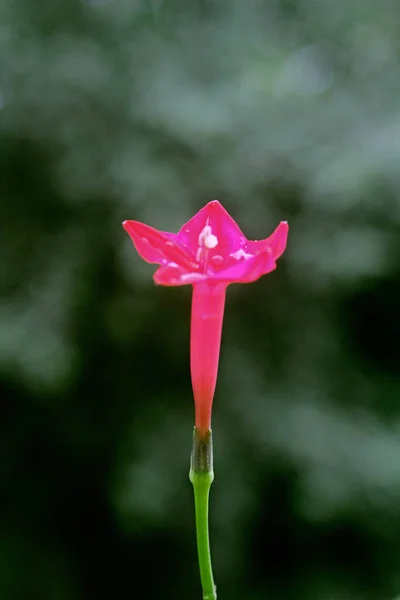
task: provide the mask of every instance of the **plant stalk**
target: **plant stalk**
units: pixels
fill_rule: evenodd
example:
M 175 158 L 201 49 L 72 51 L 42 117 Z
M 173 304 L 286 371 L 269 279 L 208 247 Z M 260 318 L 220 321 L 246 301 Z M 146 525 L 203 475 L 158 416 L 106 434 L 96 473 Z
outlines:
M 208 509 L 210 488 L 214 478 L 213 461 L 212 433 L 210 428 L 206 433 L 202 434 L 195 428 L 193 438 L 193 444 L 191 457 L 189 478 L 193 485 L 194 491 L 197 545 L 200 575 L 203 592 L 203 600 L 216 600 L 217 596 L 213 577 L 211 559 L 209 540 Z

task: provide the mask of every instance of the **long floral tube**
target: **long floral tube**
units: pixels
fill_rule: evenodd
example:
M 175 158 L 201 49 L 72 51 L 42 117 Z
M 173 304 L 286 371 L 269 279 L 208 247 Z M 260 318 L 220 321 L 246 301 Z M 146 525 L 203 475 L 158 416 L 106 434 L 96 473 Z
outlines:
M 201 436 L 211 428 L 211 417 L 212 405 L 217 378 L 226 293 L 226 285 L 222 284 L 212 285 L 205 283 L 193 285 L 190 344 L 191 373 L 193 392 L 195 404 L 195 426 Z

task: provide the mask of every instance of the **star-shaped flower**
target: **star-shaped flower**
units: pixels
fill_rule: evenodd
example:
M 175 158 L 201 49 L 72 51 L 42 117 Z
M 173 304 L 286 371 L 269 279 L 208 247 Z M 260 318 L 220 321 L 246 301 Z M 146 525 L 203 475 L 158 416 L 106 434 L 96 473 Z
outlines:
M 195 426 L 200 435 L 204 435 L 211 427 L 211 411 L 217 377 L 226 288 L 230 283 L 249 283 L 276 269 L 276 261 L 285 250 L 288 232 L 288 222 L 281 222 L 270 237 L 260 241 L 248 241 L 236 223 L 218 201 L 210 202 L 186 223 L 181 228 L 177 234 L 158 230 L 137 221 L 128 220 L 123 223 L 139 254 L 145 261 L 161 265 L 154 274 L 155 282 L 162 285 L 173 286 L 193 284 L 191 324 L 191 374 L 195 405 Z
M 288 223 L 281 222 L 271 236 L 261 241 L 248 241 L 236 223 L 218 201 L 214 200 L 210 202 L 185 224 L 181 228 L 177 234 L 158 230 L 137 221 L 128 220 L 122 224 L 130 236 L 140 256 L 148 262 L 161 265 L 154 275 L 155 282 L 163 285 L 174 286 L 208 281 L 212 283 L 248 283 L 275 269 L 277 260 L 285 249 L 288 231 Z

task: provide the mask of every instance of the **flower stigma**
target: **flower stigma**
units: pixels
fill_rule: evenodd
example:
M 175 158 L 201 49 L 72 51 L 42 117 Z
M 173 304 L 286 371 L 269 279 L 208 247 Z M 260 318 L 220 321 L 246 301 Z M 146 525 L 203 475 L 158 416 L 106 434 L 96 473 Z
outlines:
M 198 242 L 199 246 L 196 253 L 196 259 L 199 263 L 202 259 L 204 260 L 203 267 L 205 272 L 207 271 L 208 255 L 208 250 L 215 248 L 218 244 L 218 238 L 212 233 L 212 229 L 208 222 L 208 218 L 206 224 L 200 233 L 198 238 Z

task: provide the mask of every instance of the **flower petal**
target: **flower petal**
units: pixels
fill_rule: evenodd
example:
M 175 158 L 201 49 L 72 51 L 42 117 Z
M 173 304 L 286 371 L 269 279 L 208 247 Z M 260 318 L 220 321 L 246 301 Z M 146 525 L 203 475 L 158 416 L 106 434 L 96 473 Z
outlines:
M 276 263 L 271 251 L 268 251 L 245 259 L 239 260 L 236 264 L 211 275 L 209 274 L 209 279 L 215 281 L 230 283 L 248 283 L 256 280 L 263 275 L 272 271 L 276 268 Z
M 193 270 L 197 269 L 197 264 L 194 259 L 190 250 L 184 247 L 176 234 L 160 231 L 138 221 L 129 220 L 123 222 L 123 226 L 130 236 L 140 256 L 147 262 L 160 264 L 177 263 L 181 266 Z
M 169 263 L 171 264 L 164 265 L 158 268 L 156 272 L 154 273 L 153 278 L 156 284 L 170 286 L 177 286 L 197 283 L 200 281 L 204 281 L 208 279 L 207 275 L 196 272 L 189 272 L 178 265 Z
M 286 247 L 289 227 L 287 221 L 282 221 L 271 235 L 266 239 L 258 241 L 248 241 L 246 245 L 246 252 L 255 255 L 268 251 L 271 251 L 274 259 L 278 259 L 283 253 Z
M 183 225 L 179 231 L 178 236 L 183 243 L 195 254 L 201 244 L 199 239 L 206 226 L 209 226 L 211 234 L 216 237 L 217 244 L 212 247 L 217 254 L 227 259 L 231 253 L 237 251 L 246 243 L 246 239 L 236 222 L 222 206 L 217 199 L 210 202 L 187 222 Z

